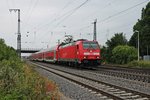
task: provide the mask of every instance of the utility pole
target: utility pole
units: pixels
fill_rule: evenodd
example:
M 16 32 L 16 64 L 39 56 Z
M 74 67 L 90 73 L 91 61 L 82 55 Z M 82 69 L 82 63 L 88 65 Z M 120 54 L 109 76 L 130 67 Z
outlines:
M 140 49 L 139 51 L 140 48 L 139 39 L 139 31 L 134 31 L 138 33 L 138 62 L 140 57 L 140 51 L 139 53 Z
M 18 12 L 18 31 L 17 44 L 17 52 L 19 57 L 21 58 L 21 39 L 20 26 L 20 9 L 9 9 L 10 13 L 11 11 Z
M 97 19 L 95 19 L 94 24 L 94 29 L 93 40 L 96 41 L 97 40 L 96 37 L 96 27 Z

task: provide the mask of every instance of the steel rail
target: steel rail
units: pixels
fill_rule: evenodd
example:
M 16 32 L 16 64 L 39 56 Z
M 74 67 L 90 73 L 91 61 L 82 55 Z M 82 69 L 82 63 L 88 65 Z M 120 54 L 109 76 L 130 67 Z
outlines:
M 74 74 L 73 73 L 60 70 L 53 68 L 51 69 L 55 70 L 60 71 L 64 73 L 70 74 L 75 76 L 78 77 L 91 81 L 92 81 L 99 84 L 104 84 L 108 87 L 115 88 L 112 90 L 119 90 L 117 89 L 121 90 L 117 92 L 120 93 L 118 92 L 125 91 L 126 91 L 125 94 L 131 93 L 135 95 L 129 96 L 129 98 L 131 97 L 138 96 L 136 95 L 141 96 L 138 98 L 145 98 L 143 97 L 149 98 L 145 100 L 148 100 L 150 97 L 150 95 L 142 93 L 135 91 L 120 87 L 106 83 L 96 80 L 86 77 L 80 75 Z M 33 63 L 31 63 L 37 66 L 41 67 L 46 70 L 58 75 L 74 82 L 81 85 L 91 89 L 92 90 L 100 93 L 107 96 L 112 98 L 116 100 L 125 100 L 125 98 L 115 94 L 111 92 L 106 91 L 101 89 L 98 89 L 90 85 L 88 85 L 84 83 L 78 81 L 71 78 L 69 78 L 67 77 L 52 71 L 50 71 L 50 67 L 49 69 L 48 65 L 40 65 Z M 47 67 L 44 67 L 45 66 Z

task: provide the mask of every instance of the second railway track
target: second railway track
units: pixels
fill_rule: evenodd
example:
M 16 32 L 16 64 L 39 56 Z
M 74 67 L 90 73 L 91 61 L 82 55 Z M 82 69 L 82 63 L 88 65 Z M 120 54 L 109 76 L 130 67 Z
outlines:
M 150 95 L 146 94 L 131 90 L 117 86 L 110 84 L 102 82 L 101 81 L 90 78 L 84 76 L 78 75 L 78 73 L 76 74 L 69 72 L 56 69 L 52 68 L 50 68 L 44 64 L 44 65 L 42 64 L 38 65 L 40 64 L 31 63 L 33 64 L 44 69 L 53 73 L 60 76 L 65 78 L 76 83 L 81 85 L 93 91 L 104 95 L 108 97 L 109 98 L 116 100 L 127 100 L 125 99 L 132 100 L 150 100 Z
M 93 72 L 100 73 L 106 75 L 114 76 L 115 77 L 119 77 L 127 79 L 139 81 L 143 82 L 150 83 L 150 72 L 148 68 L 147 71 L 144 72 L 144 70 L 147 70 L 145 69 L 144 69 L 140 71 L 140 69 L 136 69 L 124 68 L 112 67 L 112 68 L 108 66 L 100 66 L 97 70 L 99 71 L 95 71 Z
M 133 73 L 138 74 L 150 75 L 150 69 L 148 68 L 133 68 L 127 67 L 123 66 L 125 67 L 114 65 L 109 65 L 105 64 L 107 65 L 101 65 L 100 68 L 109 70 L 113 70 L 123 72 Z

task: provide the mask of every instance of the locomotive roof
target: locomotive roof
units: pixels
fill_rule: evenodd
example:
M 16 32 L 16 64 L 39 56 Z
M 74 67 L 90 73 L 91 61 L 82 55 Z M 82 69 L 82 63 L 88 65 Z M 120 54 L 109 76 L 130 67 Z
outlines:
M 98 42 L 96 41 L 90 41 L 86 39 L 78 39 L 78 40 L 67 43 L 62 42 L 59 46 L 62 47 L 64 47 L 69 45 L 73 45 L 77 43 L 77 44 L 81 42 L 85 42 L 83 41 L 88 42 Z
M 75 40 L 78 41 L 89 41 L 86 39 L 77 39 L 79 40 Z
M 86 39 L 80 39 L 75 42 L 98 42 L 96 41 L 88 40 Z

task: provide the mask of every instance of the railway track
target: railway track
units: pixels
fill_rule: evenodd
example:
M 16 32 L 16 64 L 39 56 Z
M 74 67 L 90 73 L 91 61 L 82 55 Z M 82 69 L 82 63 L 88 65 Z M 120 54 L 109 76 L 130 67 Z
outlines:
M 120 68 L 116 67 L 104 66 L 100 66 L 97 70 L 99 71 L 94 71 L 94 72 L 106 75 L 110 75 L 111 76 L 123 78 L 132 80 L 139 81 L 143 82 L 150 83 L 150 69 L 142 69 L 128 68 Z
M 103 65 L 99 66 L 100 68 L 110 70 L 120 71 L 125 72 L 139 74 L 150 75 L 150 69 L 148 68 L 135 68 L 123 67 L 119 66 L 115 65 L 117 66 L 113 65 L 114 66 L 106 65 Z
M 90 90 L 102 95 L 107 96 L 107 99 L 122 100 L 150 100 L 150 95 L 145 94 L 131 90 L 124 88 L 112 85 L 112 84 L 105 83 L 94 79 L 79 75 L 78 74 L 78 73 L 75 74 L 70 72 L 59 70 L 54 68 L 50 68 L 48 65 L 44 64 L 40 64 L 40 65 L 35 63 L 31 63 L 33 64 L 44 69 L 53 73 L 69 80 L 76 83 L 81 85 Z

